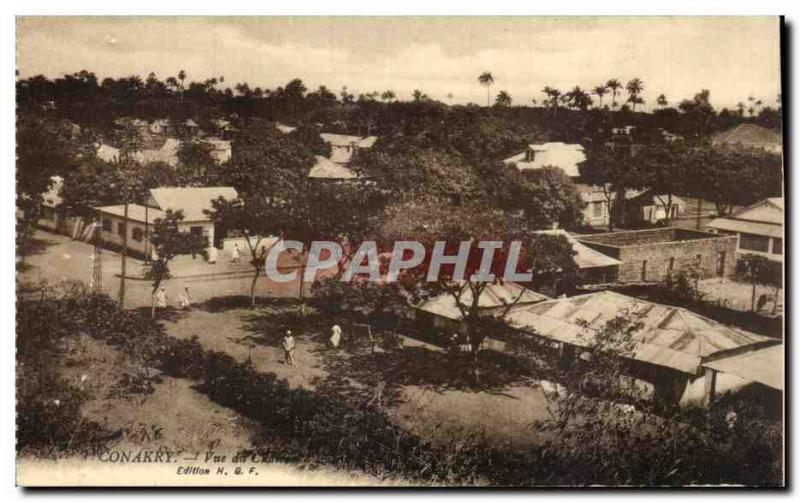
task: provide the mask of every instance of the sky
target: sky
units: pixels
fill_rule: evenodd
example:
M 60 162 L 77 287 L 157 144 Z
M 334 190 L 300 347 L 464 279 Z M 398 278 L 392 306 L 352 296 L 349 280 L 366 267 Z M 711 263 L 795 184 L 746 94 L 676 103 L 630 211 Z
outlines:
M 433 98 L 452 103 L 486 103 L 486 89 L 476 81 L 481 72 L 490 70 L 496 79 L 490 93 L 506 90 L 517 104 L 530 104 L 532 99 L 541 101 L 544 85 L 567 91 L 577 84 L 588 91 L 614 77 L 623 83 L 636 76 L 644 81 L 646 107 L 654 107 L 657 95 L 664 93 L 671 105 L 691 97 L 701 89 L 710 89 L 713 106 L 730 108 L 752 96 L 774 107 L 780 88 L 780 43 L 778 18 L 754 17 L 667 17 L 633 18 L 612 17 L 380 18 L 352 17 L 323 18 L 193 17 L 114 18 L 92 17 L 45 18 L 19 17 L 17 23 L 17 64 L 20 78 L 41 74 L 52 78 L 87 68 L 100 78 L 155 74 L 163 80 L 185 69 L 189 81 L 224 76 L 226 87 L 245 81 L 252 87 L 274 88 L 300 77 L 311 90 L 322 84 L 337 92 L 345 85 L 351 93 L 392 90 L 403 100 L 418 88 Z

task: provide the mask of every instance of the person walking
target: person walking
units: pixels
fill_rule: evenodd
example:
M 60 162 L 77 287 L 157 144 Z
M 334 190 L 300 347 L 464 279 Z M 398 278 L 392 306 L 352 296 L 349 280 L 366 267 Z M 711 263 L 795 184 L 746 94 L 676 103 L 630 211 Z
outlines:
M 179 298 L 179 304 L 182 309 L 187 310 L 191 309 L 191 305 L 192 299 L 188 286 L 185 286 L 184 291 Z
M 333 325 L 332 330 L 331 336 L 329 340 L 332 348 L 336 349 L 340 346 L 342 334 L 342 331 L 339 325 Z
M 285 364 L 294 366 L 295 362 L 293 356 L 293 351 L 296 347 L 296 343 L 291 331 L 287 330 L 283 338 L 282 345 L 285 355 Z
M 241 253 L 238 247 L 238 244 L 234 244 L 234 247 L 232 251 L 232 257 L 231 262 L 234 263 L 238 263 L 240 260 Z
M 152 314 L 154 318 L 157 309 L 167 309 L 167 297 L 165 291 L 165 287 L 161 286 L 159 290 L 157 291 L 156 296 L 156 300 Z

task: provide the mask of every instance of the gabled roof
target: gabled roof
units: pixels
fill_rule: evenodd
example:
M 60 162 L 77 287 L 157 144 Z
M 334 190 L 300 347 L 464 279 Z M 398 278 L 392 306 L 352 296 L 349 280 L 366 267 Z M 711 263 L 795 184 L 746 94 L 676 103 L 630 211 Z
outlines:
M 298 128 L 290 126 L 280 123 L 276 123 L 275 126 L 279 131 L 285 134 L 288 134 L 292 132 Z
M 584 149 L 580 144 L 568 144 L 561 142 L 551 142 L 542 144 L 532 144 L 528 145 L 528 150 L 532 151 L 534 156 L 532 161 L 525 161 L 526 151 L 506 159 L 503 162 L 508 165 L 513 164 L 520 170 L 526 170 L 539 169 L 548 166 L 560 168 L 570 177 L 579 177 L 578 164 L 586 160 Z
M 308 176 L 309 178 L 328 179 L 353 179 L 357 177 L 356 173 L 350 169 L 329 159 L 322 156 L 315 156 L 316 160 L 315 164 L 311 169 Z
M 612 266 L 620 265 L 622 262 L 599 252 L 581 243 L 566 231 L 562 229 L 548 230 L 538 231 L 538 233 L 563 236 L 572 244 L 572 248 L 576 253 L 573 258 L 579 269 L 585 269 Z
M 145 206 L 134 204 L 128 204 L 128 220 L 145 223 L 144 222 L 152 223 L 159 218 L 163 218 L 164 212 L 158 209 L 149 207 L 145 210 Z M 125 213 L 125 205 L 113 205 L 111 206 L 105 206 L 94 208 L 102 213 L 109 214 L 123 218 Z
M 647 188 L 645 189 L 628 189 L 625 193 L 625 199 L 629 201 L 639 199 L 640 202 L 643 202 L 649 205 L 662 206 L 666 204 L 667 196 L 666 194 L 661 194 L 663 201 L 659 198 L 659 194 L 653 193 L 653 189 Z M 679 197 L 673 194 L 671 197 L 671 203 L 681 208 L 685 208 L 685 202 Z
M 151 189 L 150 193 L 153 200 L 161 210 L 182 210 L 184 214 L 184 221 L 209 221 L 209 216 L 203 212 L 212 208 L 211 201 L 221 197 L 229 200 L 236 199 L 239 195 L 233 187 L 192 187 L 170 188 L 159 188 Z
M 709 223 L 708 227 L 720 230 L 760 235 L 779 238 L 783 237 L 784 209 L 783 197 L 775 197 L 766 199 L 755 204 L 736 211 L 727 217 L 718 218 Z
M 702 366 L 718 371 L 735 375 L 750 381 L 754 381 L 778 390 L 784 390 L 784 370 L 785 352 L 783 343 L 773 346 L 708 362 Z
M 321 133 L 320 136 L 325 142 L 333 146 L 355 146 L 361 148 L 371 148 L 377 140 L 377 136 L 362 137 L 358 136 L 330 133 Z
M 749 347 L 754 349 L 780 341 L 721 324 L 682 308 L 658 304 L 608 291 L 589 294 L 547 301 L 516 310 L 508 316 L 509 324 L 523 331 L 557 341 L 585 347 L 593 344 L 597 332 L 610 320 L 626 313 L 633 321 L 642 323 L 642 328 L 633 335 L 636 345 L 633 354 L 622 354 L 623 356 L 696 375 L 703 361 L 710 356 Z
M 502 283 L 492 283 L 488 285 L 479 297 L 479 309 L 493 309 L 505 306 L 517 300 L 515 307 L 548 300 L 549 297 L 523 287 L 515 283 L 506 281 Z M 453 320 L 458 320 L 462 319 L 461 311 L 452 295 L 445 293 L 418 304 L 416 308 L 423 311 Z M 472 301 L 472 295 L 469 288 L 465 288 L 460 297 L 460 304 L 465 305 L 470 305 Z
M 716 133 L 712 137 L 712 144 L 715 146 L 735 146 L 747 148 L 758 148 L 776 152 L 782 150 L 782 136 L 780 132 L 765 128 L 756 124 L 740 124 L 740 125 L 726 131 Z

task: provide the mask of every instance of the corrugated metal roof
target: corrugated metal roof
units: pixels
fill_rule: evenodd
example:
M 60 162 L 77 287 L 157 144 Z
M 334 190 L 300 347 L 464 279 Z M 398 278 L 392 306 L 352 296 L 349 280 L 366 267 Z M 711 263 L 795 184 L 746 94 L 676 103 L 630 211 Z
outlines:
M 182 210 L 184 214 L 184 221 L 209 221 L 209 216 L 203 211 L 212 208 L 211 201 L 223 196 L 227 200 L 237 199 L 238 195 L 234 187 L 194 187 L 172 188 L 156 188 L 150 190 L 150 194 L 160 209 L 166 211 L 167 209 Z
M 516 305 L 524 305 L 549 300 L 549 297 L 523 287 L 515 283 L 509 282 L 489 284 L 479 298 L 479 309 L 491 309 L 505 306 L 519 298 Z M 462 316 L 461 311 L 452 295 L 445 293 L 421 303 L 416 308 L 423 311 L 453 320 L 460 320 Z M 460 299 L 461 305 L 470 305 L 472 301 L 472 295 L 469 288 L 465 288 Z
M 772 342 L 772 339 L 724 325 L 684 309 L 645 301 L 608 291 L 589 294 L 543 302 L 519 309 L 508 315 L 509 323 L 516 328 L 559 341 L 581 346 L 586 346 L 592 343 L 598 330 L 602 329 L 608 321 L 625 314 L 644 325 L 635 335 L 636 347 L 632 358 L 694 374 L 698 369 L 703 358 L 729 350 Z
M 784 390 L 784 368 L 785 352 L 783 343 L 761 349 L 708 362 L 702 365 L 714 370 L 739 376 L 747 380 L 758 382 L 778 390 Z

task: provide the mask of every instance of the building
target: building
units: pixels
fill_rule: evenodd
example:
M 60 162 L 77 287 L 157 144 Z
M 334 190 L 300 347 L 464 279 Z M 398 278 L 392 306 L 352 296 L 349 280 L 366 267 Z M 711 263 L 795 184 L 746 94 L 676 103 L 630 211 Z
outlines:
M 583 217 L 583 224 L 598 227 L 607 226 L 610 218 L 609 207 L 607 196 L 602 187 L 578 183 L 576 187 L 581 200 L 584 205 L 582 213 Z
M 657 195 L 651 190 L 628 190 L 626 193 L 624 207 L 624 220 L 627 225 L 655 224 L 668 219 L 673 220 L 685 212 L 685 202 L 680 198 L 673 194 L 669 199 L 667 195 Z
M 562 142 L 550 142 L 542 144 L 529 144 L 525 151 L 503 160 L 506 165 L 513 165 L 522 171 L 539 169 L 547 166 L 561 168 L 569 177 L 576 178 L 580 176 L 578 164 L 586 160 L 584 149 L 580 144 L 566 144 Z
M 364 137 L 348 135 L 327 133 L 321 133 L 320 136 L 331 148 L 330 160 L 336 163 L 343 164 L 349 163 L 359 150 L 371 148 L 378 139 L 374 136 Z
M 619 260 L 606 255 L 580 242 L 576 237 L 571 235 L 563 229 L 556 229 L 536 232 L 543 234 L 562 236 L 569 241 L 575 253 L 573 258 L 578 268 L 578 276 L 577 281 L 578 285 L 606 284 L 614 282 L 618 274 L 618 268 L 623 263 Z M 558 291 L 557 286 L 553 291 Z
M 713 134 L 711 141 L 713 147 L 722 149 L 726 148 L 752 150 L 762 150 L 771 153 L 778 154 L 782 154 L 782 134 L 778 131 L 771 130 L 755 124 L 741 124 L 731 129 Z
M 733 275 L 735 268 L 736 237 L 678 228 L 668 227 L 664 228 L 615 232 L 582 236 L 578 238 L 581 243 L 621 262 L 617 269 L 617 273 L 614 282 L 625 283 L 658 282 L 663 281 L 670 273 L 685 270 L 697 271 L 700 278 L 721 277 L 729 277 Z
M 214 223 L 204 211 L 212 209 L 211 201 L 221 197 L 230 200 L 237 198 L 238 194 L 233 187 L 191 187 L 187 188 L 158 188 L 150 190 L 146 205 L 128 204 L 127 225 L 125 218 L 125 205 L 102 206 L 97 208 L 101 226 L 101 238 L 104 244 L 116 248 L 121 247 L 127 231 L 127 245 L 132 252 L 142 255 L 153 252 L 145 236 L 152 231 L 155 219 L 162 218 L 167 210 L 182 211 L 185 217 L 179 224 L 179 230 L 207 236 L 210 246 L 216 245 L 224 236 L 224 230 L 218 231 Z
M 356 173 L 344 165 L 336 163 L 329 159 L 322 156 L 317 155 L 315 164 L 310 171 L 308 177 L 321 180 L 339 182 L 356 179 L 358 177 Z
M 467 333 L 466 326 L 463 321 L 463 315 L 452 294 L 445 293 L 422 302 L 412 308 L 410 312 L 418 327 L 423 331 L 440 330 L 447 336 L 458 334 L 463 338 Z M 482 315 L 500 315 L 507 309 L 509 304 L 514 303 L 514 307 L 525 306 L 548 300 L 549 297 L 528 289 L 518 284 L 506 281 L 502 283 L 489 283 L 479 297 L 479 308 Z M 472 299 L 472 292 L 466 287 L 460 298 L 461 305 L 471 305 Z M 492 340 L 485 340 L 483 349 L 491 349 L 502 350 L 502 344 Z M 449 342 L 445 339 L 435 340 L 443 345 Z
M 64 216 L 59 208 L 63 202 L 60 194 L 64 179 L 60 176 L 52 176 L 50 179 L 50 184 L 47 191 L 42 195 L 41 210 L 40 217 L 37 224 L 42 227 L 52 231 L 60 231 L 60 227 L 63 223 Z
M 296 130 L 297 128 L 280 123 L 276 123 L 275 126 L 277 130 L 285 134 L 288 134 Z
M 779 345 L 780 341 L 721 324 L 682 308 L 658 304 L 607 291 L 564 298 L 554 299 L 515 309 L 507 317 L 509 325 L 524 336 L 536 338 L 560 352 L 567 363 L 574 363 L 583 351 L 597 343 L 597 334 L 603 330 L 607 322 L 625 314 L 631 322 L 640 323 L 640 328 L 633 333 L 633 349 L 609 347 L 627 361 L 625 372 L 650 394 L 680 405 L 705 404 L 712 398 L 711 388 L 720 393 L 739 390 L 748 383 L 747 379 L 735 374 L 719 374 L 711 382 L 704 365 L 728 357 L 749 353 L 773 345 Z
M 217 164 L 221 164 L 230 161 L 232 154 L 232 141 L 211 137 L 204 141 L 212 147 L 211 156 Z
M 746 253 L 762 255 L 772 260 L 783 262 L 783 241 L 784 201 L 782 197 L 769 198 L 751 206 L 741 209 L 726 217 L 716 219 L 707 225 L 707 229 L 720 234 L 735 235 L 737 239 L 737 252 L 741 254 Z

